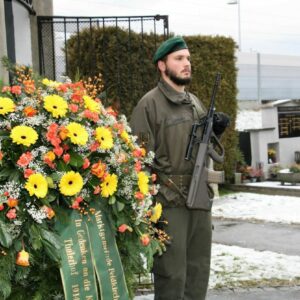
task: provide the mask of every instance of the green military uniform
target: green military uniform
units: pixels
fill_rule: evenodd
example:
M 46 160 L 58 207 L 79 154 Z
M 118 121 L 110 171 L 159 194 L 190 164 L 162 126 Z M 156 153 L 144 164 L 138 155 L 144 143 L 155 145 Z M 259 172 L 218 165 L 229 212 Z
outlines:
M 137 135 L 148 151 L 152 150 L 156 154 L 153 166 L 154 172 L 158 173 L 161 186 L 155 200 L 163 204 L 163 213 L 169 224 L 165 228 L 172 240 L 170 245 L 162 256 L 155 257 L 153 270 L 154 274 L 155 300 L 174 300 L 178 299 L 191 300 L 198 300 L 205 299 L 210 269 L 211 243 L 211 215 L 210 211 L 192 210 L 186 208 L 185 203 L 189 185 L 188 179 L 192 175 L 197 149 L 194 149 L 192 158 L 189 162 L 184 159 L 192 124 L 205 114 L 204 109 L 197 97 L 188 92 L 180 93 L 175 90 L 161 79 L 156 88 L 147 93 L 139 102 L 133 112 L 131 119 L 132 132 Z M 164 178 L 170 178 L 176 183 L 177 191 L 173 185 L 166 184 Z M 203 189 L 203 195 L 209 191 Z M 194 105 L 199 106 L 196 110 Z

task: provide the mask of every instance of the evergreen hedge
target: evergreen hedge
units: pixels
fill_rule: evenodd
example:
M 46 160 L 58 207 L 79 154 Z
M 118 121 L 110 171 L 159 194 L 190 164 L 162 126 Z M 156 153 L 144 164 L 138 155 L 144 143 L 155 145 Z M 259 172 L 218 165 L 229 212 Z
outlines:
M 158 73 L 152 62 L 153 55 L 158 45 L 164 40 L 164 36 L 158 36 L 151 33 L 142 35 L 115 27 L 95 28 L 83 30 L 69 39 L 67 43 L 68 65 L 68 74 L 73 80 L 77 74 L 84 77 L 102 73 L 105 93 L 99 96 L 106 105 L 114 104 L 122 113 L 129 117 L 135 105 L 144 94 L 155 86 L 158 80 Z M 231 119 L 231 124 L 222 137 L 222 143 L 225 147 L 226 157 L 224 164 L 216 169 L 225 169 L 227 181 L 233 178 L 234 173 L 238 139 L 234 129 L 237 110 L 236 89 L 237 72 L 234 55 L 236 46 L 232 39 L 220 36 L 213 37 L 212 36 L 184 36 L 191 52 L 193 75 L 193 79 L 189 90 L 196 95 L 208 106 L 216 73 L 221 71 L 222 77 L 221 85 L 217 93 L 216 104 L 216 110 L 227 113 Z

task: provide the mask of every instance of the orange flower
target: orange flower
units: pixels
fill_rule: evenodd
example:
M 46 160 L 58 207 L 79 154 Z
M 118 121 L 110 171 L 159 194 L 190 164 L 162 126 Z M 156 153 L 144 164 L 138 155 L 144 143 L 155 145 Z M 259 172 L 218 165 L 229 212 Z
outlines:
M 53 162 L 55 160 L 56 156 L 54 152 L 52 151 L 48 151 L 44 156 L 44 162 L 45 160 Z
M 105 174 L 106 168 L 106 164 L 105 164 L 100 161 L 99 162 L 92 165 L 91 169 L 91 173 L 99 178 L 102 178 Z
M 96 142 L 92 144 L 91 143 L 90 150 L 91 152 L 95 152 L 99 147 L 101 145 L 97 142 Z
M 84 117 L 93 121 L 96 122 L 99 120 L 99 117 L 97 113 L 93 112 L 92 112 L 89 110 L 84 110 L 84 114 L 83 112 Z
M 148 234 L 143 234 L 140 238 L 140 240 L 143 246 L 148 246 L 150 242 L 150 238 Z
M 125 224 L 123 224 L 119 226 L 118 229 L 119 232 L 123 233 L 127 230 L 130 232 L 134 231 L 133 230 L 131 227 Z
M 35 90 L 34 80 L 26 80 L 24 81 L 23 82 L 23 83 L 25 87 L 25 92 L 29 94 L 32 94 Z
M 18 253 L 17 255 L 16 264 L 22 266 L 26 267 L 30 265 L 29 262 L 29 253 L 27 252 L 24 249 Z
M 59 132 L 59 136 L 61 140 L 65 140 L 68 136 L 68 132 L 67 128 L 66 128 L 63 126 L 61 126 Z
M 147 151 L 143 148 L 135 148 L 133 151 L 133 156 L 139 158 L 137 157 L 141 157 L 145 156 L 146 152 Z
M 18 200 L 13 198 L 9 198 L 7 201 L 7 205 L 11 208 L 13 208 L 17 206 L 19 201 Z
M 32 154 L 28 151 L 27 152 L 22 154 L 18 160 L 17 163 L 20 167 L 25 167 L 31 162 L 32 158 Z
M 47 218 L 50 219 L 52 219 L 55 215 L 55 213 L 53 209 L 52 208 L 45 205 L 41 208 L 45 211 L 46 215 L 47 213 Z
M 37 110 L 30 106 L 28 106 L 23 109 L 23 113 L 28 117 L 32 117 L 36 115 L 37 114 Z
M 0 205 L 0 211 L 4 210 L 5 207 L 4 206 L 2 202 Z
M 139 200 L 143 200 L 144 198 L 144 194 L 138 191 L 138 192 L 135 193 L 135 198 Z
M 3 158 L 3 156 L 4 156 L 2 151 L 0 151 L 0 162 Z

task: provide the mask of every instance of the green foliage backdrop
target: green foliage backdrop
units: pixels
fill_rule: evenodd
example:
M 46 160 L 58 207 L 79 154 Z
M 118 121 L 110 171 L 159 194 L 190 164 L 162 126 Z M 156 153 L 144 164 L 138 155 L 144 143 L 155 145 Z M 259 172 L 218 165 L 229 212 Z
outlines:
M 156 85 L 158 78 L 158 74 L 152 62 L 152 58 L 156 48 L 164 39 L 164 37 L 144 33 L 143 35 L 113 27 L 103 28 L 92 28 L 92 40 L 90 30 L 84 30 L 69 39 L 65 50 L 68 54 L 68 75 L 73 79 L 79 74 L 84 77 L 102 73 L 106 92 L 100 96 L 106 106 L 112 98 L 115 106 L 128 117 L 138 101 L 145 93 Z M 189 47 L 192 59 L 193 77 L 192 84 L 189 90 L 196 95 L 208 106 L 216 72 L 221 72 L 222 76 L 221 86 L 217 93 L 216 106 L 216 111 L 223 111 L 231 116 L 231 125 L 221 139 L 226 151 L 226 160 L 222 166 L 217 166 L 218 169 L 225 169 L 227 180 L 232 179 L 235 166 L 237 146 L 237 135 L 234 129 L 237 109 L 237 103 L 236 99 L 237 91 L 236 85 L 237 73 L 234 54 L 236 46 L 232 39 L 219 36 L 214 37 L 197 35 L 184 37 Z

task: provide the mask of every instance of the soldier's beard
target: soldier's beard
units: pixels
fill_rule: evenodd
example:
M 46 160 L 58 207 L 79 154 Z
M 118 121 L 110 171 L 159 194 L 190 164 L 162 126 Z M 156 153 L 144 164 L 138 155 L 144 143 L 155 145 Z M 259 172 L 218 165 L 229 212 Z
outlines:
M 190 77 L 182 78 L 177 76 L 173 71 L 168 68 L 166 68 L 165 73 L 168 78 L 174 83 L 179 86 L 183 86 L 188 85 L 191 81 L 191 75 Z

